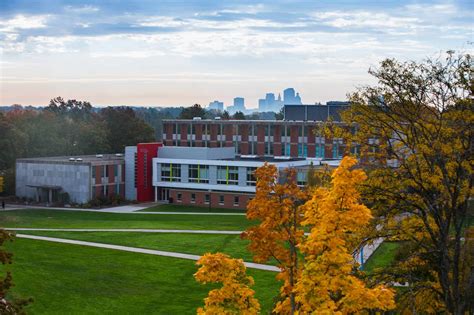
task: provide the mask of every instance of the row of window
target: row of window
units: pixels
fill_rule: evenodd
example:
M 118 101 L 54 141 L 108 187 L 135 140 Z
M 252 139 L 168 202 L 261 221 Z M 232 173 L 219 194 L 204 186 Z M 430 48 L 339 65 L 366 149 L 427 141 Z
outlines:
M 232 128 L 232 135 L 241 135 L 243 130 L 248 131 L 248 136 L 256 136 L 259 128 L 264 128 L 264 136 L 277 136 L 277 133 L 275 131 L 275 125 L 235 125 L 235 124 L 229 127 Z M 296 135 L 301 137 L 308 136 L 310 130 L 314 130 L 314 126 L 296 126 L 283 125 L 279 125 L 280 132 L 279 133 L 281 137 L 288 137 L 296 132 Z M 225 137 L 229 126 L 221 124 L 219 125 L 212 125 L 216 130 L 217 134 Z M 173 128 L 173 135 L 181 135 L 182 124 L 178 123 L 172 124 Z M 201 135 L 209 135 L 212 127 L 207 124 L 203 124 L 201 128 Z M 192 124 L 187 125 L 187 135 L 196 135 L 196 126 Z
M 239 185 L 239 170 L 237 166 L 217 166 L 217 184 L 232 185 Z M 208 184 L 210 180 L 209 165 L 196 165 L 188 165 L 188 181 L 194 183 Z M 163 163 L 161 166 L 161 181 L 178 182 L 182 181 L 182 164 Z M 256 186 L 255 172 L 256 168 L 252 167 L 248 167 L 246 170 L 246 186 Z
M 99 166 L 92 166 L 92 171 L 91 169 L 92 177 L 92 178 L 96 179 L 96 170 L 99 169 L 99 170 L 102 175 L 102 177 L 108 178 L 109 176 L 109 165 L 101 165 Z M 117 165 L 113 165 L 113 169 L 115 178 L 116 178 L 119 176 L 121 169 L 121 165 L 115 164 Z
M 204 199 L 204 204 L 209 204 L 210 202 L 210 194 L 205 194 Z M 195 193 L 191 193 L 190 203 L 196 203 L 196 195 Z M 238 196 L 234 196 L 234 200 L 233 205 L 235 206 L 239 206 L 239 198 Z M 219 195 L 219 205 L 224 205 L 224 195 Z M 182 193 L 177 193 L 177 202 L 182 202 Z

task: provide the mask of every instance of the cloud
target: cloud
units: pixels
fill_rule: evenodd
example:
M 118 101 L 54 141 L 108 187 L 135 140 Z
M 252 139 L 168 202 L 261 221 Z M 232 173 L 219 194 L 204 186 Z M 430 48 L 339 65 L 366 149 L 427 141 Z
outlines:
M 27 16 L 25 15 L 19 14 L 10 19 L 6 20 L 0 20 L 0 32 L 14 32 L 20 30 L 35 29 L 44 28 L 47 26 L 46 23 L 50 16 L 46 15 Z
M 86 14 L 99 12 L 100 10 L 98 7 L 90 5 L 85 5 L 83 6 L 66 6 L 64 9 L 65 11 L 74 13 L 79 14 Z

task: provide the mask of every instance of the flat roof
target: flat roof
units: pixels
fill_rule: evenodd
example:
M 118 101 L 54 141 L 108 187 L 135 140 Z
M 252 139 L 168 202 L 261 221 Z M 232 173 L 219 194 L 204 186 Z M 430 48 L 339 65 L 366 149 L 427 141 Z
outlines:
M 222 120 L 208 119 L 195 120 L 191 119 L 181 119 L 175 118 L 177 119 L 163 119 L 162 121 L 165 123 L 178 123 L 178 122 L 199 124 L 206 123 L 216 123 L 237 124 L 258 123 L 281 124 L 285 124 L 304 123 L 309 124 L 320 123 L 327 122 L 325 121 L 301 120 L 236 120 L 230 119 L 232 120 L 228 120 L 220 119 Z M 333 121 L 332 124 L 344 124 L 343 122 L 337 121 Z
M 82 155 L 64 156 L 44 157 L 24 158 L 20 158 L 16 160 L 17 162 L 32 163 L 48 163 L 52 164 L 57 163 L 70 163 L 94 164 L 106 161 L 124 161 L 124 157 L 123 154 L 119 155 L 113 154 L 100 154 L 96 155 Z
M 289 158 L 284 157 L 280 158 L 272 156 L 254 156 L 256 157 L 250 156 L 243 156 L 245 157 L 239 156 L 235 156 L 235 158 L 229 159 L 225 159 L 223 160 L 232 161 L 246 161 L 265 162 L 278 163 L 287 162 L 302 161 L 307 160 L 304 158 L 297 158 L 287 157 Z

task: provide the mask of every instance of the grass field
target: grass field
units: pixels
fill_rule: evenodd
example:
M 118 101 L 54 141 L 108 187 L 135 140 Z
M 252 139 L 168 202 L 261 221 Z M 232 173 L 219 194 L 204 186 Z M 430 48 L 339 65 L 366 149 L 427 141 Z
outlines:
M 370 258 L 369 258 L 364 266 L 364 271 L 369 272 L 369 273 L 376 268 L 380 268 L 388 266 L 395 258 L 398 249 L 401 245 L 397 242 L 383 242 L 375 251 Z
M 33 231 L 22 231 L 18 233 L 79 240 L 111 244 L 136 247 L 200 255 L 207 253 L 223 252 L 235 258 L 241 258 L 247 261 L 252 261 L 252 254 L 246 250 L 249 241 L 240 239 L 240 235 L 221 235 L 199 234 L 158 233 L 139 233 L 117 232 L 55 232 Z
M 32 209 L 30 210 L 24 210 L 0 212 L 0 227 L 59 228 L 145 228 L 168 229 L 217 230 L 244 230 L 249 226 L 257 224 L 249 221 L 243 216 L 199 215 L 180 215 L 158 214 L 123 214 L 77 211 L 68 211 L 52 210 Z
M 7 268 L 12 268 L 15 285 L 13 296 L 34 297 L 34 302 L 26 311 L 31 314 L 102 314 L 106 313 L 125 314 L 194 314 L 197 307 L 203 304 L 203 299 L 212 287 L 208 285 L 201 285 L 194 281 L 193 274 L 196 270 L 195 262 L 186 260 L 72 245 L 60 244 L 33 240 L 17 239 L 7 247 L 14 253 L 14 264 Z M 256 293 L 261 302 L 264 313 L 268 313 L 278 290 L 278 284 L 275 278 L 275 273 L 248 269 L 248 273 L 254 277 Z
M 243 214 L 247 211 L 242 209 L 222 208 L 214 208 L 194 206 L 175 204 L 165 204 L 156 206 L 141 210 L 137 212 L 204 212 L 227 213 L 241 213 Z

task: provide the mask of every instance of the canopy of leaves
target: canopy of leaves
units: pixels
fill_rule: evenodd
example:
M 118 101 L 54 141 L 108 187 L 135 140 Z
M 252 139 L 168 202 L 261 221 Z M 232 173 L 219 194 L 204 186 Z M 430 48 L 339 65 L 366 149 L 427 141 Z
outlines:
M 226 255 L 221 253 L 214 254 L 206 254 L 197 261 L 197 265 L 201 266 L 194 276 L 197 281 L 204 284 L 209 283 L 222 283 L 222 288 L 211 290 L 207 298 L 205 298 L 205 307 L 197 309 L 197 314 L 243 314 L 250 315 L 259 313 L 260 305 L 254 297 L 255 291 L 249 288 L 254 284 L 253 278 L 246 275 L 246 268 L 242 259 L 233 259 Z
M 463 239 L 468 217 L 468 204 L 473 192 L 474 99 L 473 62 L 470 55 L 456 56 L 449 51 L 445 60 L 428 60 L 422 63 L 410 62 L 401 62 L 391 59 L 383 61 L 378 69 L 369 72 L 379 80 L 378 86 L 363 88 L 351 95 L 352 108 L 342 115 L 348 127 L 342 134 L 348 145 L 358 144 L 361 159 L 370 171 L 364 194 L 376 215 L 374 237 L 383 236 L 405 241 L 404 256 L 388 270 L 380 271 L 382 281 L 395 281 L 409 284 L 409 288 L 399 300 L 406 301 L 405 309 L 419 312 L 430 312 L 435 307 L 439 311 L 443 309 L 454 314 L 462 314 L 468 311 L 474 281 L 473 260 L 466 260 Z M 426 301 L 414 310 L 413 301 Z

